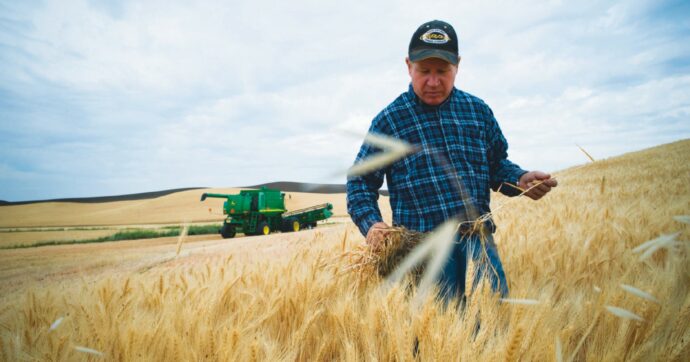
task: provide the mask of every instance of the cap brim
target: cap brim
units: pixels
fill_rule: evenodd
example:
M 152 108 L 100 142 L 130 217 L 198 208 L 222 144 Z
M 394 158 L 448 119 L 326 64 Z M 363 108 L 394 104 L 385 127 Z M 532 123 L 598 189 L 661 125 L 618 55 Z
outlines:
M 459 61 L 458 55 L 451 52 L 437 49 L 422 49 L 409 53 L 409 59 L 414 62 L 415 62 L 430 58 L 438 58 L 448 62 L 452 64 L 457 65 Z

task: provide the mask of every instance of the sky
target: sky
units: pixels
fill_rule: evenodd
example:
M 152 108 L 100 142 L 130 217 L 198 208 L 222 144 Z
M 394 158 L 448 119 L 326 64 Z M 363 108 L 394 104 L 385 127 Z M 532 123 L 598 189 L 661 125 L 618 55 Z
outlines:
M 367 2 L 323 1 L 90 1 L 86 0 L 26 1 L 0 1 L 0 200 L 12 201 L 114 195 L 187 187 L 235 187 L 277 181 L 345 183 L 344 171 L 351 165 L 373 117 L 408 87 L 409 77 L 404 61 L 412 32 L 422 23 L 437 18 L 455 26 L 462 58 L 455 86 L 483 99 L 492 109 L 509 143 L 509 158 L 524 168 L 552 172 L 589 162 L 576 145 L 580 145 L 597 160 L 690 137 L 690 1 L 383 1 Z

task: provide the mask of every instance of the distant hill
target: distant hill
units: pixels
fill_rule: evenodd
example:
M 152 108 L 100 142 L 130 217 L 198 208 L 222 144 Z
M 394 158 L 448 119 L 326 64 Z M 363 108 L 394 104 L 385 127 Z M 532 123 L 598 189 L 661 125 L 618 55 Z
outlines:
M 65 198 L 53 199 L 35 200 L 11 202 L 0 200 L 0 206 L 9 205 L 19 205 L 39 203 L 50 202 L 63 202 L 86 203 L 96 203 L 120 201 L 128 201 L 150 199 L 168 195 L 174 193 L 191 190 L 203 189 L 206 187 L 193 187 L 189 188 L 181 188 L 150 192 L 110 196 L 75 198 Z
M 190 187 L 186 188 L 181 188 L 158 191 L 130 194 L 110 196 L 90 197 L 76 198 L 65 198 L 23 201 L 9 202 L 11 201 L 0 200 L 0 206 L 19 205 L 49 202 L 99 203 L 121 201 L 129 201 L 151 199 L 168 195 L 174 193 L 192 190 L 207 189 L 207 187 Z M 263 186 L 269 188 L 278 189 L 284 192 L 297 192 L 327 194 L 333 194 L 346 193 L 346 185 L 330 184 L 303 183 L 286 181 L 279 181 L 270 183 L 241 187 L 239 188 L 259 188 Z M 380 195 L 388 196 L 388 190 L 381 190 Z
M 278 182 L 275 182 L 251 186 L 246 186 L 246 188 L 257 188 L 264 187 L 278 189 L 284 192 L 297 192 L 312 193 L 333 194 L 346 193 L 346 186 L 339 184 L 326 184 L 304 183 L 285 181 Z M 388 190 L 380 190 L 380 195 L 388 196 Z

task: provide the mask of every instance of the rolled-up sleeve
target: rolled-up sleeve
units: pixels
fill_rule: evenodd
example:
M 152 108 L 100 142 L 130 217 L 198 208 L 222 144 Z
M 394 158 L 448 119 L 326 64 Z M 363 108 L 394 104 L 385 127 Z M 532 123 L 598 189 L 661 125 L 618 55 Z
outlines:
M 488 145 L 487 156 L 489 164 L 489 173 L 490 187 L 495 191 L 499 191 L 508 196 L 516 196 L 521 193 L 518 189 L 501 184 L 508 183 L 516 186 L 520 177 L 527 172 L 514 163 L 508 160 L 508 144 L 490 108 L 487 105 L 487 141 Z

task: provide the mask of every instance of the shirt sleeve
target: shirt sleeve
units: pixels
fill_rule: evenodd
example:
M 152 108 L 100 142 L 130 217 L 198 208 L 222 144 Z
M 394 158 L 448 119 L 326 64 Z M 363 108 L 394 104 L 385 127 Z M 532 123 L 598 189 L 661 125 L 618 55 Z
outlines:
M 364 175 L 349 177 L 347 181 L 347 210 L 353 221 L 357 226 L 362 234 L 366 236 L 368 231 L 375 223 L 383 221 L 378 205 L 379 191 L 383 183 L 387 168 L 382 168 Z M 361 147 L 354 162 L 357 163 L 381 151 L 372 145 L 364 143 Z M 389 134 L 385 130 L 385 120 L 382 112 L 372 122 L 369 133 Z
M 514 163 L 507 159 L 508 155 L 507 153 L 508 145 L 497 122 L 491 109 L 487 105 L 488 119 L 488 133 L 487 131 L 488 147 L 487 154 L 489 165 L 490 187 L 495 191 L 499 191 L 508 196 L 518 196 L 521 192 L 519 189 L 503 184 L 508 183 L 512 185 L 517 186 L 519 178 L 527 172 Z

